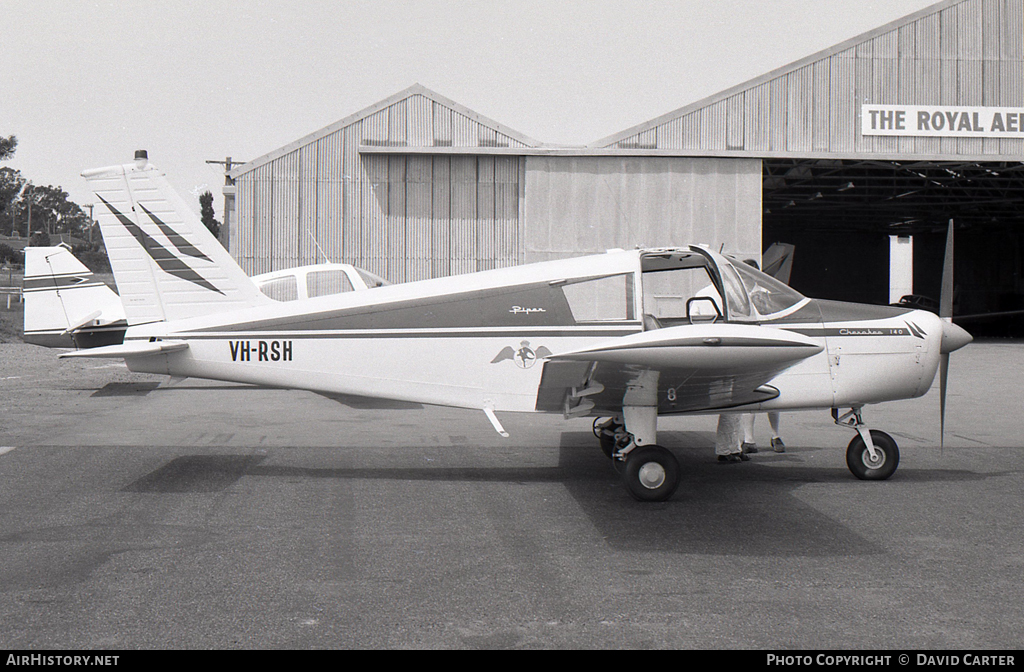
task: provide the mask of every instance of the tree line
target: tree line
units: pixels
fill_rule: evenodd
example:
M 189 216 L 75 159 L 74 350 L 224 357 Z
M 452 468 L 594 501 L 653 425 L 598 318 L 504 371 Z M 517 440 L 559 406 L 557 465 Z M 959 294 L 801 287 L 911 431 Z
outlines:
M 7 236 L 28 237 L 31 245 L 49 246 L 51 235 L 63 234 L 87 240 L 91 220 L 79 205 L 69 200 L 69 194 L 59 187 L 35 185 L 18 171 L 3 166 L 0 170 L 0 234 Z M 12 135 L 7 137 L 0 136 L 0 161 L 10 159 L 15 153 L 18 139 Z M 4 243 L 0 248 L 0 261 L 21 263 L 22 254 Z M 79 253 L 95 262 L 106 265 L 106 255 L 99 250 L 87 245 Z
M 109 263 L 102 240 L 89 213 L 69 199 L 69 194 L 60 187 L 35 185 L 18 171 L 7 167 L 0 167 L 0 235 L 11 237 L 28 237 L 30 246 L 49 246 L 52 239 L 70 235 L 87 242 L 73 246 L 73 253 L 87 266 L 95 272 L 109 271 Z M 208 191 L 199 196 L 203 222 L 217 237 L 220 224 L 214 217 L 212 194 Z M 18 140 L 13 134 L 7 137 L 0 136 L 0 162 L 9 159 L 14 155 Z M 22 253 L 5 244 L 0 244 L 0 262 L 24 263 Z

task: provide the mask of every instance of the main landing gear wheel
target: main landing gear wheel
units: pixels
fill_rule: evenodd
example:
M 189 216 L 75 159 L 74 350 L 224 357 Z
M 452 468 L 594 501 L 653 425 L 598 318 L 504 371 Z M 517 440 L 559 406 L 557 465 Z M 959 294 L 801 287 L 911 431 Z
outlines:
M 628 491 L 636 500 L 649 502 L 666 501 L 671 497 L 679 484 L 680 468 L 675 456 L 668 450 L 660 446 L 653 445 L 634 449 L 627 457 L 624 471 L 622 475 Z
M 876 430 L 871 430 L 871 438 L 875 448 L 876 458 L 872 458 L 863 439 L 859 434 L 850 442 L 847 452 L 847 463 L 850 470 L 860 480 L 887 480 L 896 470 L 899 463 L 899 449 L 893 438 L 886 433 Z

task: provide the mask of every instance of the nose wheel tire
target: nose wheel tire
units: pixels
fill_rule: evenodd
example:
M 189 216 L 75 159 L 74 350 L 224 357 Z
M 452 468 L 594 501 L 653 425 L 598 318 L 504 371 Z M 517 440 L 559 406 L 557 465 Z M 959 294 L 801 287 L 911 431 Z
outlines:
M 672 496 L 679 484 L 680 468 L 675 456 L 668 450 L 660 446 L 647 446 L 636 449 L 629 453 L 622 476 L 628 491 L 636 500 L 649 502 L 666 501 Z
M 859 480 L 887 480 L 896 470 L 899 463 L 899 449 L 893 438 L 886 433 L 876 430 L 871 430 L 871 436 L 877 457 L 873 458 L 859 433 L 850 443 L 847 450 L 847 463 L 850 470 Z

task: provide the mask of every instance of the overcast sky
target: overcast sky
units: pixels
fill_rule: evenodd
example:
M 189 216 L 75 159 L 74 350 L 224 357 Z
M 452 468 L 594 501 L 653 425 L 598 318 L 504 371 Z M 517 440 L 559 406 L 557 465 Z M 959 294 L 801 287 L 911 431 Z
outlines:
M 0 165 L 18 169 L 35 184 L 61 186 L 81 205 L 94 200 L 79 172 L 88 168 L 130 162 L 135 149 L 146 148 L 152 160 L 198 210 L 195 194 L 210 188 L 220 213 L 221 167 L 204 164 L 206 160 L 253 160 L 417 83 L 543 143 L 584 145 L 679 108 L 933 4 L 935 0 L 207 0 L 0 0 L 0 136 L 16 135 L 19 141 L 16 157 Z

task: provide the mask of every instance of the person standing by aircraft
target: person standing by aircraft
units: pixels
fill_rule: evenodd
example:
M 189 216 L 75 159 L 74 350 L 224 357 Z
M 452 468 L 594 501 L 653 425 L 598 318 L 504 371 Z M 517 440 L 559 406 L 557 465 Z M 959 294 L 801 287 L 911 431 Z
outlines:
M 741 444 L 742 432 L 741 425 L 742 415 L 733 413 L 724 413 L 719 415 L 715 446 L 719 463 L 729 463 L 747 461 L 751 459 L 743 450 Z
M 742 419 L 743 437 L 741 448 L 745 454 L 754 454 L 758 452 L 754 435 L 755 413 L 744 414 Z M 772 310 L 767 290 L 759 285 L 755 285 L 749 292 L 751 301 L 760 314 L 770 314 Z M 779 432 L 780 416 L 779 412 L 769 412 L 768 417 L 770 426 L 772 431 L 771 446 L 774 451 L 778 453 L 785 452 L 785 447 Z M 759 265 L 755 259 L 745 259 L 744 263 L 760 271 Z
M 750 413 L 743 415 L 742 421 L 743 435 L 743 441 L 741 445 L 742 451 L 746 454 L 753 454 L 758 452 L 754 435 L 754 426 L 756 414 Z M 780 413 L 776 412 L 768 412 L 767 414 L 772 433 L 772 436 L 770 444 L 774 452 L 779 453 L 785 452 L 785 446 L 780 434 Z

